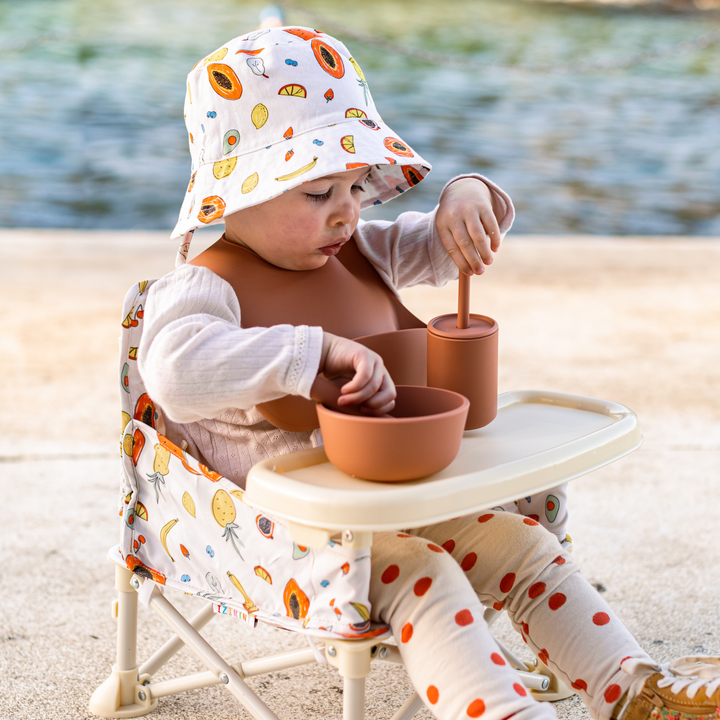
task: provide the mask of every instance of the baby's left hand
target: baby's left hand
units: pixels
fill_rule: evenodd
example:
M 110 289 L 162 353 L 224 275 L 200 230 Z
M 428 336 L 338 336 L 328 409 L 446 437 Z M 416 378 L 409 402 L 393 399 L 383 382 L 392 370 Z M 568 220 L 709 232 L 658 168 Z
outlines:
M 473 178 L 462 178 L 449 185 L 441 197 L 435 221 L 437 231 L 443 245 L 461 272 L 467 275 L 482 274 L 485 266 L 493 263 L 493 254 L 500 247 L 501 237 L 498 222 L 493 207 L 493 194 L 484 182 Z

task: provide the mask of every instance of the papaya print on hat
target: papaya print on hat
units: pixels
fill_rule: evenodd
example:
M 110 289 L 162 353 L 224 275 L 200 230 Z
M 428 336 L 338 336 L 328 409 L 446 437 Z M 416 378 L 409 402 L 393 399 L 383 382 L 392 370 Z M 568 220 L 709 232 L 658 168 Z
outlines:
M 364 72 L 342 43 L 323 32 L 299 26 L 260 30 L 234 39 L 198 62 L 188 75 L 184 110 L 192 161 L 191 178 L 172 237 L 184 237 L 182 263 L 192 231 L 199 227 L 223 222 L 224 217 L 241 209 L 265 202 L 304 182 L 357 167 L 371 166 L 361 207 L 385 203 L 421 182 L 432 167 L 383 122 L 373 102 Z

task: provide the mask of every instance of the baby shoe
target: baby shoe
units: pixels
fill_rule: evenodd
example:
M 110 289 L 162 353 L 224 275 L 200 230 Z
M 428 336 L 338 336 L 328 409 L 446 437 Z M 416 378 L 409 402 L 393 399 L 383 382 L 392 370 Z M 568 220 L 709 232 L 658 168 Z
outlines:
M 632 675 L 638 675 L 638 670 L 659 670 L 648 677 L 640 675 L 613 713 L 613 717 L 623 720 L 720 720 L 720 658 L 703 656 L 690 656 L 657 666 L 632 658 L 622 663 L 622 669 Z

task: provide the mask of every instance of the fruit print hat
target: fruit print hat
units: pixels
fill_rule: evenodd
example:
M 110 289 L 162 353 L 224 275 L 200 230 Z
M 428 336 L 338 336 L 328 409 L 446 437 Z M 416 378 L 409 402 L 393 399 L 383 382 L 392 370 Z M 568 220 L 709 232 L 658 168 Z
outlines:
M 192 161 L 191 178 L 172 238 L 184 236 L 179 261 L 184 261 L 192 232 L 199 227 L 223 221 L 223 217 L 244 208 L 265 202 L 304 182 L 349 169 L 368 165 L 373 167 L 364 188 L 362 207 L 386 202 L 423 180 L 432 167 L 380 120 L 361 68 L 342 43 L 326 34 L 306 28 L 286 27 L 260 30 L 234 39 L 199 62 L 189 73 L 184 110 Z

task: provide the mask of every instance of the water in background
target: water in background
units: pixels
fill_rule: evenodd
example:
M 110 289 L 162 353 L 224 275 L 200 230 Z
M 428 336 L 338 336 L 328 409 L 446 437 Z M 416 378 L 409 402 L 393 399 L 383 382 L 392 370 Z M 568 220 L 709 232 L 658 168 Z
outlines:
M 512 195 L 518 209 L 517 232 L 720 235 L 720 82 L 720 46 L 687 52 L 626 70 L 594 73 L 522 71 L 488 67 L 488 63 L 594 62 L 629 57 L 644 50 L 688 40 L 720 27 L 718 14 L 638 10 L 516 0 L 364 0 L 363 4 L 307 0 L 305 7 L 334 23 L 366 33 L 376 30 L 399 45 L 465 58 L 472 65 L 462 68 L 444 60 L 428 64 L 343 38 L 364 70 L 383 119 L 435 166 L 432 174 L 418 188 L 364 216 L 390 218 L 407 209 L 430 210 L 447 178 L 471 170 L 489 175 Z M 263 3 L 215 0 L 212 4 L 190 0 L 1 0 L 0 5 L 0 226 L 172 229 L 188 180 L 190 163 L 182 112 L 185 76 L 195 62 L 232 37 L 254 28 Z M 327 29 L 297 12 L 289 13 L 287 22 Z

